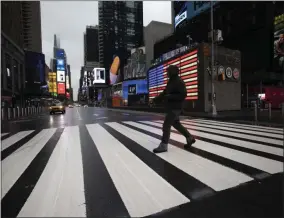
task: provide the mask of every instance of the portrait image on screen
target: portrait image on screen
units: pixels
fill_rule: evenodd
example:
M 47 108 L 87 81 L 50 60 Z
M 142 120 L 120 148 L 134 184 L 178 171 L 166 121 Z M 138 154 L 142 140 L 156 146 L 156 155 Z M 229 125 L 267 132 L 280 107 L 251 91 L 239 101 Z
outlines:
M 274 22 L 274 63 L 274 69 L 277 71 L 284 72 L 284 14 L 278 16 L 276 16 Z

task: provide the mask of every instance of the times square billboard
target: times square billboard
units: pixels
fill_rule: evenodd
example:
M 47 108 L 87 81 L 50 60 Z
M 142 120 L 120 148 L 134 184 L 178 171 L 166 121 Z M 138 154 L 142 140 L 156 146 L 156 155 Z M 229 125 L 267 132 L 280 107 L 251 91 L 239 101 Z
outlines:
M 280 72 L 280 73 L 284 72 L 284 13 L 282 14 L 274 17 L 274 50 L 273 63 L 273 67 L 275 72 Z

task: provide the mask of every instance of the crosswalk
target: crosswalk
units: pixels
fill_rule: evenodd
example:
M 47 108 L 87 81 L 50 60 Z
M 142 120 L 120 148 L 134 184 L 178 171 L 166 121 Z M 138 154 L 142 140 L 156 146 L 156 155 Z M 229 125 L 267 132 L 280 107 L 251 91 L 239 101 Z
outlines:
M 181 121 L 197 140 L 190 150 L 183 150 L 184 137 L 172 129 L 168 153 L 153 154 L 152 149 L 158 146 L 162 132 L 162 120 L 113 122 L 37 130 L 22 131 L 15 134 L 7 133 L 1 134 L 2 144 L 1 148 L 2 182 L 1 194 L 2 198 L 2 217 L 53 217 L 57 216 L 74 217 L 142 217 L 158 213 L 165 210 L 196 201 L 223 191 L 266 178 L 283 172 L 283 130 L 279 128 L 263 127 L 199 119 Z

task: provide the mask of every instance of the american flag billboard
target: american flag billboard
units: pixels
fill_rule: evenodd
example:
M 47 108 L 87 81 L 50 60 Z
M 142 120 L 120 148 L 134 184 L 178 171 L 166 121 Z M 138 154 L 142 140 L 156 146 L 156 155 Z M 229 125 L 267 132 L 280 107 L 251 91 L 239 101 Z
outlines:
M 178 57 L 172 60 L 165 62 L 161 65 L 151 69 L 148 71 L 149 89 L 149 99 L 152 99 L 159 95 L 165 88 L 168 80 L 167 73 L 167 69 L 169 65 L 175 65 L 179 67 L 180 71 L 179 75 L 183 80 L 186 84 L 187 94 L 186 100 L 198 100 L 198 64 L 197 49 L 188 53 Z

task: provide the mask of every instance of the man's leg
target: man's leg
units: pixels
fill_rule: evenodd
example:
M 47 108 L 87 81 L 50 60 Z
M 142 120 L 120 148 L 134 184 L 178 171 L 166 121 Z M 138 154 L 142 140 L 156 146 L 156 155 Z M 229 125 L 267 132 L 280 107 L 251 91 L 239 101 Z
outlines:
M 194 138 L 184 126 L 180 123 L 180 119 L 179 118 L 180 112 L 178 111 L 176 111 L 176 119 L 174 121 L 172 126 L 186 138 L 186 143 L 185 148 L 189 148 L 194 142 L 195 144 L 195 140 Z
M 152 151 L 155 153 L 157 153 L 166 152 L 168 148 L 168 144 L 170 136 L 171 131 L 171 127 L 173 123 L 176 118 L 176 117 L 175 113 L 171 112 L 168 112 L 165 117 L 165 119 L 163 125 L 163 133 L 161 142 L 159 146 Z

